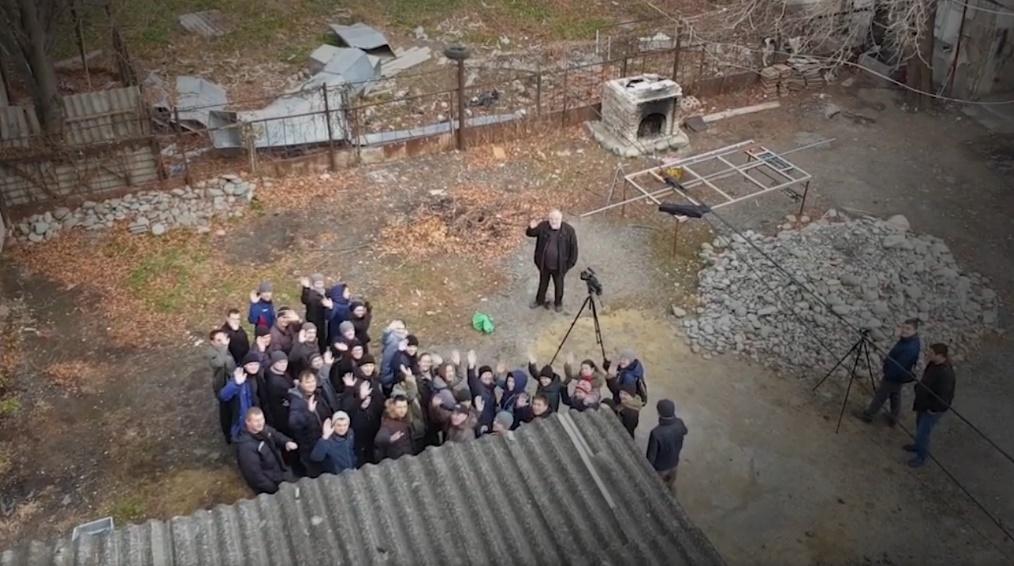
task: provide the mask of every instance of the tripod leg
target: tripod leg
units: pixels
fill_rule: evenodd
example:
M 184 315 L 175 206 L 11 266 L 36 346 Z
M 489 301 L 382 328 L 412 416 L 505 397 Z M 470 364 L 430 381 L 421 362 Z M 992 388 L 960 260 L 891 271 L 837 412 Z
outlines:
M 846 409 L 851 390 L 856 377 L 856 371 L 861 355 L 860 348 L 857 347 L 851 369 L 850 376 L 846 391 L 835 430 L 836 434 L 839 432 L 844 413 Z M 857 343 L 858 346 L 861 343 Z
M 858 343 L 855 343 L 846 354 L 842 356 L 832 368 L 816 383 L 812 389 L 812 391 L 816 391 L 852 354 L 858 348 Z
M 863 348 L 865 356 L 867 368 L 869 373 L 871 384 L 871 388 L 875 393 L 877 389 L 872 368 L 871 355 L 870 356 L 869 344 L 864 342 L 864 348 Z
M 567 340 L 575 325 L 584 310 L 592 300 L 590 294 L 584 302 L 577 313 L 568 330 L 565 334 L 551 360 L 550 361 L 549 365 L 552 365 L 555 361 Z M 594 309 L 594 303 L 592 308 Z
M 602 334 L 596 306 L 593 297 L 589 294 L 588 300 L 590 301 L 597 344 L 599 344 L 602 355 L 602 359 L 605 360 L 606 356 Z

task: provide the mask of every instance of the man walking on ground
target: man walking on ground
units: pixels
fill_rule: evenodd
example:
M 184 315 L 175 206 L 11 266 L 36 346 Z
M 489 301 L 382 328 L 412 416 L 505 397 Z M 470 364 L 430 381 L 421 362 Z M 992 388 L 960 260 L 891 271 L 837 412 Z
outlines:
M 549 308 L 546 296 L 550 279 L 552 279 L 554 287 L 554 311 L 562 312 L 565 274 L 576 264 L 578 256 L 578 244 L 575 231 L 572 226 L 562 221 L 562 213 L 555 209 L 549 212 L 547 220 L 540 222 L 531 220 L 525 236 L 536 238 L 534 262 L 539 271 L 539 284 L 535 301 L 530 305 L 532 309 L 541 306 Z
M 676 492 L 676 479 L 680 453 L 683 446 L 684 438 L 688 431 L 683 421 L 676 416 L 674 401 L 663 399 L 657 402 L 657 410 L 659 417 L 659 424 L 650 433 L 647 449 L 647 458 L 663 482 L 674 496 Z
M 927 364 L 921 381 L 916 385 L 913 409 L 917 416 L 917 424 L 914 444 L 905 445 L 904 450 L 915 453 L 915 457 L 908 462 L 909 467 L 920 468 L 927 460 L 930 435 L 939 420 L 949 409 L 955 393 L 955 374 L 951 364 L 947 345 L 940 343 L 931 344 L 927 355 Z
M 912 372 L 919 358 L 921 346 L 917 332 L 919 323 L 919 319 L 907 319 L 900 327 L 898 342 L 894 345 L 883 362 L 883 375 L 869 406 L 857 416 L 866 422 L 871 422 L 886 401 L 890 400 L 890 415 L 887 422 L 891 427 L 896 424 L 900 411 L 901 392 L 905 384 L 914 380 Z

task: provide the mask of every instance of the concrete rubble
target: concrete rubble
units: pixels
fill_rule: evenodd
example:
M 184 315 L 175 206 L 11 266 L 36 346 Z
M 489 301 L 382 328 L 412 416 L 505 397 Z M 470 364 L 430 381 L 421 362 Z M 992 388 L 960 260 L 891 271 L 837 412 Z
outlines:
M 100 202 L 86 201 L 78 208 L 59 207 L 51 211 L 31 216 L 16 225 L 15 234 L 20 240 L 32 243 L 42 242 L 50 239 L 62 231 L 77 228 L 92 231 L 112 228 L 117 222 L 126 222 L 132 234 L 151 234 L 159 236 L 173 229 L 191 229 L 201 233 L 210 232 L 212 219 L 223 219 L 242 216 L 244 210 L 254 197 L 257 184 L 232 174 L 169 191 L 144 191 Z
M 918 317 L 925 323 L 920 333 L 925 344 L 944 341 L 960 357 L 975 347 L 982 334 L 998 329 L 998 297 L 982 275 L 962 269 L 942 239 L 910 233 L 905 217 L 846 219 L 831 211 L 823 218 L 800 227 L 808 218 L 791 217 L 776 236 L 766 237 L 748 230 L 743 235 L 813 292 L 804 292 L 740 236 L 721 236 L 703 245 L 699 255 L 707 265 L 699 273 L 698 305 L 681 322 L 686 342 L 696 354 L 735 353 L 790 373 L 821 374 L 829 370 L 860 336 L 852 327 L 870 329 L 871 338 L 885 352 L 893 345 L 895 326 L 906 318 Z M 873 360 L 875 374 L 879 370 L 880 358 Z

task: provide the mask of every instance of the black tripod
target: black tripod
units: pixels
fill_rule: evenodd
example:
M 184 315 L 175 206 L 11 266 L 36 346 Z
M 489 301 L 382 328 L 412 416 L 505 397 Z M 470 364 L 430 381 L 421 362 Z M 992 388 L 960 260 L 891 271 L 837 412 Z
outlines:
M 586 307 L 590 305 L 590 309 L 592 314 L 596 338 L 596 342 L 600 347 L 602 355 L 602 359 L 605 360 L 606 356 L 595 300 L 594 298 L 595 294 L 589 285 L 588 294 L 581 307 L 577 313 L 568 330 L 564 336 L 558 348 L 550 361 L 549 365 L 552 365 L 562 349 L 575 325 Z
M 848 401 L 852 386 L 857 376 L 856 371 L 861 358 L 865 359 L 867 369 L 870 379 L 872 388 L 875 392 L 876 387 L 874 382 L 869 343 L 869 330 L 863 329 L 859 339 L 850 349 L 816 384 L 812 390 L 815 391 L 841 366 L 846 362 L 850 356 L 854 356 L 849 373 L 849 380 L 836 427 L 835 432 L 838 433 Z

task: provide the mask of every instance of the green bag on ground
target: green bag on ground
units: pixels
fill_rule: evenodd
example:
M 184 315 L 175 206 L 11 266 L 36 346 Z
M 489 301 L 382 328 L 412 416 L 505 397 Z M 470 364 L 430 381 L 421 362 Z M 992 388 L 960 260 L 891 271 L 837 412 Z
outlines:
M 492 334 L 495 329 L 495 325 L 489 315 L 477 311 L 473 316 L 472 321 L 472 325 L 474 329 L 485 334 Z

